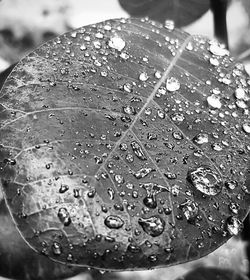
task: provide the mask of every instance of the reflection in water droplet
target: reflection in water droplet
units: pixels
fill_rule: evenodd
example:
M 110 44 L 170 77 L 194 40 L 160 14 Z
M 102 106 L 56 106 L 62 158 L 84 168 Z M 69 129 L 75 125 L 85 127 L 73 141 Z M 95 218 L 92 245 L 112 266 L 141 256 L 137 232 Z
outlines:
M 124 40 L 121 38 L 117 36 L 115 36 L 111 38 L 110 39 L 108 43 L 109 47 L 113 48 L 119 51 L 122 51 L 125 46 L 126 45 Z
M 105 218 L 107 219 L 104 220 L 104 224 L 111 229 L 117 229 L 121 228 L 124 224 L 124 222 L 120 217 L 112 215 L 109 216 Z
M 201 145 L 207 143 L 208 143 L 208 134 L 204 133 L 200 133 L 198 134 L 193 138 L 193 142 L 196 144 Z
M 222 187 L 222 181 L 219 175 L 209 167 L 207 166 L 201 166 L 192 171 L 189 171 L 187 177 L 188 181 L 198 190 L 203 193 L 207 195 L 212 195 L 212 196 L 216 195 L 221 191 Z
M 65 208 L 63 207 L 59 209 L 58 212 L 58 217 L 62 224 L 64 224 L 64 226 L 69 226 L 71 224 L 71 220 L 68 210 Z
M 53 251 L 54 255 L 59 255 L 57 256 L 61 255 L 62 251 L 61 245 L 57 242 L 54 242 L 52 245 L 52 253 Z
M 230 216 L 227 220 L 226 225 L 227 231 L 232 235 L 238 235 L 239 233 L 243 228 L 243 224 L 238 218 L 234 216 Z
M 192 223 L 193 222 L 194 222 L 196 217 L 197 217 L 199 209 L 197 203 L 191 200 L 187 200 L 187 201 L 179 205 L 179 207 L 182 211 L 187 220 L 188 221 Z
M 180 89 L 180 83 L 176 78 L 172 77 L 171 77 L 167 79 L 166 83 L 166 87 L 168 91 L 172 92 L 176 91 Z
M 132 149 L 135 155 L 141 160 L 147 160 L 146 156 L 145 156 L 141 147 L 138 142 L 134 141 L 132 141 L 131 144 Z
M 161 235 L 164 230 L 165 226 L 165 221 L 159 216 L 153 216 L 149 218 L 139 218 L 138 221 L 139 225 L 142 227 L 145 232 L 153 237 L 157 237 L 157 236 Z

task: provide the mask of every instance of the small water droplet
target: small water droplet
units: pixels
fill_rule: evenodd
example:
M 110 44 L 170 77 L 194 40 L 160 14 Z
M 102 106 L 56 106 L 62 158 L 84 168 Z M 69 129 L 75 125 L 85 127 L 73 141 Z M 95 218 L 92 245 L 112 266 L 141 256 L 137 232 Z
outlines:
M 173 31 L 175 27 L 175 24 L 173 20 L 166 20 L 164 23 L 164 27 L 170 31 Z
M 208 134 L 204 133 L 200 133 L 198 134 L 193 138 L 193 142 L 196 144 L 201 145 L 207 143 L 208 143 L 209 137 L 208 139 Z
M 149 77 L 148 76 L 146 72 L 142 72 L 139 76 L 139 80 L 144 82 L 148 80 Z
M 52 252 L 55 253 L 53 254 L 58 256 L 61 255 L 62 251 L 62 249 L 60 243 L 56 242 L 53 242 L 52 247 Z
M 228 189 L 233 190 L 237 187 L 238 184 L 237 181 L 231 180 L 232 181 L 227 181 L 226 180 L 225 185 Z
M 248 123 L 243 123 L 242 128 L 245 133 L 249 134 L 250 132 L 250 122 Z
M 167 79 L 166 83 L 166 87 L 168 91 L 172 92 L 176 91 L 180 89 L 180 83 L 175 77 L 171 77 Z
M 135 115 L 136 114 L 136 110 L 133 106 L 127 105 L 128 106 L 124 106 L 123 109 L 124 113 L 128 114 L 129 115 Z
M 197 203 L 191 200 L 187 200 L 187 201 L 179 205 L 179 206 L 182 211 L 188 222 L 194 222 L 194 221 L 198 214 L 199 208 Z
M 221 191 L 222 187 L 222 182 L 220 176 L 208 166 L 201 166 L 192 171 L 189 171 L 187 177 L 188 181 L 198 190 L 204 194 L 213 196 L 218 194 Z
M 230 202 L 229 207 L 229 208 L 232 213 L 237 215 L 238 213 L 239 208 L 239 204 L 238 204 L 234 202 Z
M 209 106 L 216 109 L 220 109 L 222 106 L 222 102 L 221 104 L 220 97 L 218 95 L 212 94 L 212 95 L 207 97 L 207 102 Z
M 111 38 L 110 39 L 108 43 L 109 47 L 113 48 L 119 51 L 122 51 L 124 49 L 125 45 L 126 45 L 124 40 L 121 38 L 117 36 L 115 36 Z
M 134 178 L 140 179 L 145 177 L 152 172 L 156 170 L 154 169 L 149 167 L 147 168 L 143 168 L 139 170 L 138 171 L 133 173 L 133 175 L 136 177 Z
M 106 217 L 104 221 L 104 224 L 111 229 L 117 229 L 121 228 L 124 224 L 124 222 L 120 217 L 112 215 L 111 215 L 107 217 Z
M 145 156 L 141 147 L 138 142 L 134 141 L 132 141 L 131 144 L 132 149 L 135 155 L 141 160 L 147 160 L 146 156 Z
M 234 216 L 230 216 L 227 220 L 226 225 L 227 231 L 232 235 L 238 235 L 239 233 L 243 228 L 243 224 L 238 218 Z
M 157 236 L 161 235 L 164 230 L 165 226 L 165 221 L 159 216 L 151 216 L 153 217 L 145 218 L 139 218 L 138 221 L 139 225 L 142 227 L 145 232 L 153 237 L 157 237 Z
M 111 200 L 113 200 L 115 195 L 115 192 L 113 188 L 108 188 L 107 191 L 109 196 Z
M 69 190 L 69 186 L 64 184 L 62 184 L 59 189 L 59 193 L 62 193 L 60 194 L 64 193 Z
M 58 217 L 62 224 L 64 224 L 64 226 L 69 226 L 71 224 L 71 220 L 68 210 L 65 208 L 63 207 L 59 209 L 58 212 Z

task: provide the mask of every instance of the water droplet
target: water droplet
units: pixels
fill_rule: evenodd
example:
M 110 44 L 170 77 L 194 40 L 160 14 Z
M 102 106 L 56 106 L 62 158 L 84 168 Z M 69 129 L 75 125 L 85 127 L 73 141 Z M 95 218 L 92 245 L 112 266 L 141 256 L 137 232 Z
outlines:
M 164 24 L 164 27 L 170 31 L 173 31 L 175 27 L 174 21 L 172 20 L 166 20 Z
M 147 194 L 147 195 L 143 200 L 144 205 L 149 208 L 151 209 L 155 209 L 157 206 L 157 202 L 155 196 L 155 194 L 153 193 L 149 194 Z
M 134 178 L 140 179 L 145 177 L 150 173 L 156 170 L 154 169 L 149 167 L 147 168 L 143 168 L 139 170 L 138 171 L 133 173 L 133 175 L 136 177 Z
M 208 143 L 208 134 L 202 133 L 197 134 L 193 139 L 193 142 L 196 144 L 201 145 L 207 143 Z
M 192 42 L 189 42 L 186 47 L 187 50 L 192 51 L 193 50 L 193 46 Z
M 222 45 L 217 44 L 219 43 L 215 41 L 211 41 L 210 44 L 210 45 L 209 49 L 211 53 L 218 56 L 222 56 L 229 55 L 229 51 L 221 46 Z
M 148 80 L 149 77 L 148 76 L 146 72 L 142 72 L 139 76 L 139 80 L 144 82 Z
M 127 248 L 127 250 L 133 253 L 139 253 L 141 250 L 142 249 L 138 246 L 134 244 L 129 244 Z
M 171 119 L 176 122 L 180 123 L 184 121 L 185 120 L 185 116 L 181 113 L 175 113 L 171 115 Z
M 232 213 L 237 215 L 238 213 L 239 208 L 239 204 L 232 202 L 230 202 L 229 207 L 229 208 Z
M 198 214 L 199 208 L 197 203 L 191 200 L 187 200 L 187 201 L 179 205 L 179 206 L 187 220 L 188 221 L 192 223 L 194 221 Z
M 136 109 L 132 106 L 126 105 L 128 106 L 124 106 L 123 109 L 124 113 L 128 114 L 129 115 L 135 115 L 136 113 Z
M 111 215 L 107 217 L 106 217 L 104 221 L 104 224 L 111 229 L 117 229 L 121 228 L 124 224 L 124 222 L 120 217 L 112 215 Z
M 235 97 L 238 99 L 246 99 L 247 95 L 246 97 L 246 93 L 244 89 L 242 88 L 237 88 L 235 91 Z
M 180 83 L 176 78 L 172 77 L 171 77 L 167 79 L 166 83 L 166 87 L 168 91 L 172 92 L 176 91 L 180 89 Z
M 156 262 L 158 260 L 157 256 L 153 254 L 153 255 L 148 256 L 149 261 L 152 262 Z
M 205 166 L 201 166 L 192 171 L 188 172 L 187 178 L 196 189 L 205 194 L 213 196 L 218 194 L 221 191 L 222 187 L 222 182 L 220 176 L 214 171 L 209 167 Z
M 107 191 L 109 196 L 111 200 L 113 200 L 115 195 L 115 192 L 113 188 L 108 188 Z
M 226 180 L 225 185 L 228 189 L 233 190 L 237 187 L 238 184 L 237 181 L 231 180 L 232 181 L 227 181 Z
M 165 221 L 159 216 L 151 216 L 153 217 L 145 218 L 139 218 L 138 221 L 139 225 L 142 227 L 145 232 L 153 237 L 157 237 L 157 236 L 161 235 L 164 230 L 165 226 Z
M 59 193 L 62 193 L 60 194 L 64 193 L 69 190 L 69 186 L 67 185 L 62 184 L 59 189 Z
M 59 255 L 57 256 L 61 255 L 62 251 L 61 245 L 57 242 L 53 242 L 52 247 L 52 253 L 53 251 L 54 255 Z
M 220 109 L 222 106 L 222 102 L 221 104 L 220 97 L 218 95 L 212 94 L 212 95 L 207 97 L 207 102 L 209 106 L 216 109 Z
M 62 209 L 61 207 L 58 211 L 58 217 L 62 224 L 64 224 L 64 226 L 69 226 L 71 223 L 71 219 L 69 213 L 67 209 L 62 207 Z
M 125 183 L 124 182 L 124 177 L 122 175 L 118 174 L 114 176 L 115 181 L 119 184 Z
M 123 85 L 123 90 L 126 92 L 131 93 L 133 90 L 133 85 L 130 83 L 128 82 Z
M 110 39 L 108 43 L 109 47 L 113 48 L 119 51 L 122 51 L 124 49 L 125 45 L 126 45 L 124 40 L 121 38 L 117 36 L 115 36 L 111 38 Z
M 238 218 L 234 216 L 230 216 L 227 220 L 226 225 L 227 231 L 232 235 L 238 235 L 239 233 L 243 228 L 243 224 Z
M 132 141 L 131 144 L 132 149 L 135 155 L 141 160 L 147 160 L 146 156 L 145 156 L 141 147 L 138 142 L 134 141 Z
M 222 151 L 223 150 L 223 146 L 219 143 L 213 143 L 211 146 L 213 150 L 218 151 Z
M 215 66 L 219 66 L 220 63 L 219 63 L 218 59 L 211 57 L 209 61 L 211 65 Z
M 178 132 L 174 131 L 172 134 L 173 138 L 177 140 L 183 140 L 184 138 L 183 134 L 181 132 L 177 131 Z
M 248 134 L 250 133 L 250 123 L 244 123 L 242 126 L 244 132 Z

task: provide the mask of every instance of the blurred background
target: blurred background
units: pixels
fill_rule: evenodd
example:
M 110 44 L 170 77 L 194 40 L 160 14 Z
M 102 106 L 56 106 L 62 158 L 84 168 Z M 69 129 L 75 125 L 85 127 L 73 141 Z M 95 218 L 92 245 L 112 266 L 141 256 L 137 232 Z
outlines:
M 0 72 L 6 69 L 12 64 L 17 62 L 23 57 L 44 42 L 67 31 L 86 25 L 112 18 L 127 17 L 129 16 L 120 6 L 118 0 L 8 0 L 0 0 Z M 202 265 L 233 269 L 238 272 L 246 273 L 248 269 L 248 262 L 245 252 L 245 243 L 239 238 L 233 238 L 224 245 L 208 256 L 197 261 L 162 269 L 152 271 L 136 272 L 102 273 L 103 272 L 93 273 L 87 272 L 70 279 L 79 280 L 89 280 L 106 279 L 163 280 L 174 279 L 182 275 L 194 267 Z M 238 56 L 244 53 L 244 63 L 247 71 L 250 73 L 250 54 L 249 50 L 250 46 L 250 23 L 249 19 L 250 9 L 250 0 L 232 0 L 227 17 L 230 50 L 234 56 Z M 213 25 L 212 14 L 209 10 L 203 17 L 192 24 L 183 28 L 187 31 L 193 34 L 203 34 L 213 39 Z M 0 280 L 6 279 L 0 277 Z

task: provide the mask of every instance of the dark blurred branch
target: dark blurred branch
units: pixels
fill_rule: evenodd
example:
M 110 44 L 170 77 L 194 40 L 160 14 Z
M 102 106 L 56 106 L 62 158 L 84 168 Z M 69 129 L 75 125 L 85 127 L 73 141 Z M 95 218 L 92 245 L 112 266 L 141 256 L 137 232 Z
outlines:
M 229 48 L 228 43 L 228 39 L 227 26 L 226 17 L 228 4 L 228 0 L 210 0 L 211 9 L 213 13 L 214 23 L 214 34 L 217 39 L 222 43 L 224 44 L 227 49 Z

